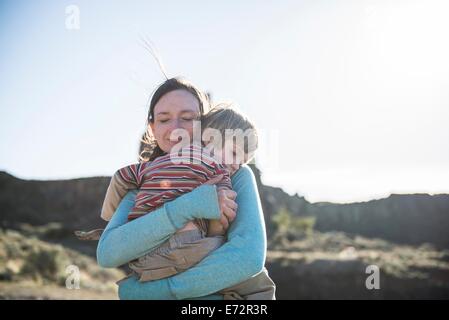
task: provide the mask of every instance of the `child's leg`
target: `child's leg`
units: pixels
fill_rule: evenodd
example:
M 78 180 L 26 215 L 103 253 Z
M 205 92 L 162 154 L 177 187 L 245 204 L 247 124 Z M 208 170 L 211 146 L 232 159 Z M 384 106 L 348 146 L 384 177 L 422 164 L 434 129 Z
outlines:
M 220 291 L 219 293 L 224 295 L 224 300 L 275 300 L 275 291 L 276 287 L 275 284 L 269 276 L 268 271 L 264 268 L 262 272 L 251 278 L 234 286 L 225 289 Z
M 131 262 L 129 266 L 138 276 L 141 282 L 156 280 L 168 277 L 186 270 L 190 268 L 202 260 L 211 252 L 221 246 L 224 242 L 224 237 L 205 237 L 203 232 L 199 230 L 192 230 L 174 234 L 172 237 L 155 250 Z

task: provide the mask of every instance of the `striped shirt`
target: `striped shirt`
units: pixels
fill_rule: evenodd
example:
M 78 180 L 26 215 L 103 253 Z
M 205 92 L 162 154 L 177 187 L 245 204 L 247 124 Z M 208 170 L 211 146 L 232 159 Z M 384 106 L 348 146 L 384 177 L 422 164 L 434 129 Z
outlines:
M 171 153 L 158 157 L 154 161 L 134 164 L 130 165 L 118 170 L 113 177 L 120 180 L 120 185 L 125 186 L 127 190 L 138 189 L 135 205 L 128 216 L 128 221 L 135 219 L 152 211 L 167 202 L 173 200 L 181 195 L 189 192 L 217 175 L 223 174 L 224 176 L 221 182 L 217 184 L 217 189 L 232 189 L 231 181 L 229 171 L 220 164 L 199 146 L 195 145 L 190 145 L 182 149 L 180 153 Z

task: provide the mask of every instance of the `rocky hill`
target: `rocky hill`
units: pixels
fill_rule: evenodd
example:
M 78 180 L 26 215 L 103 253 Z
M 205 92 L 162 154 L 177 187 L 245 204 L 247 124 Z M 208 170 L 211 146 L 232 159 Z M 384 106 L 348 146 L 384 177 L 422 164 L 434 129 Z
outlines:
M 8 228 L 16 228 L 19 224 L 26 223 L 33 225 L 43 225 L 52 222 L 59 222 L 68 229 L 84 228 L 92 226 L 96 227 L 105 225 L 99 216 L 102 203 L 110 178 L 106 177 L 95 177 L 69 180 L 51 181 L 24 180 L 18 179 L 4 172 L 0 172 L 0 200 L 1 226 Z
M 338 231 L 383 239 L 402 244 L 419 245 L 425 243 L 430 243 L 440 248 L 449 248 L 449 194 L 430 195 L 426 194 L 393 194 L 386 198 L 364 202 L 345 204 L 338 204 L 325 202 L 311 203 L 304 198 L 297 195 L 291 196 L 286 193 L 280 188 L 263 185 L 260 178 L 260 172 L 257 168 L 252 167 L 254 173 L 255 172 L 267 224 L 267 230 L 269 235 L 273 234 L 275 227 L 272 222 L 272 218 L 282 207 L 296 217 L 315 217 L 314 229 L 321 232 L 332 231 Z
M 287 195 L 282 189 L 262 185 L 258 169 L 253 166 L 261 197 L 269 238 L 269 243 L 266 266 L 277 285 L 277 295 L 279 299 L 401 299 L 417 298 L 432 299 L 449 299 L 449 195 L 429 195 L 425 194 L 393 195 L 383 199 L 351 204 L 310 203 L 304 197 Z M 109 180 L 108 176 L 58 181 L 40 181 L 19 179 L 0 171 L 0 298 L 13 299 L 19 298 L 40 299 L 66 298 L 71 299 L 103 299 L 116 298 L 114 283 L 120 277 L 118 269 L 109 274 L 96 265 L 95 258 L 96 242 L 78 242 L 73 235 L 73 230 L 102 227 L 106 224 L 98 217 Z M 83 267 L 84 281 L 90 287 L 83 291 L 70 291 L 63 286 L 61 273 L 66 263 L 74 261 Z M 376 265 L 380 271 L 380 290 L 368 290 L 365 284 L 367 266 Z M 49 268 L 55 271 L 48 273 Z
M 417 245 L 429 242 L 440 248 L 449 248 L 449 194 L 433 195 L 421 194 L 399 195 L 394 194 L 384 199 L 349 204 L 311 203 L 299 195 L 290 196 L 281 189 L 262 185 L 259 170 L 253 166 L 261 197 L 269 238 L 274 234 L 276 227 L 272 219 L 282 208 L 296 217 L 315 217 L 314 229 L 321 232 L 338 231 L 383 239 L 398 243 Z M 73 229 L 84 229 L 94 227 L 104 227 L 104 222 L 98 217 L 110 177 L 100 177 L 55 181 L 39 181 L 18 179 L 4 172 L 0 172 L 0 199 L 1 227 L 17 229 L 20 224 L 41 225 L 59 221 L 69 234 Z

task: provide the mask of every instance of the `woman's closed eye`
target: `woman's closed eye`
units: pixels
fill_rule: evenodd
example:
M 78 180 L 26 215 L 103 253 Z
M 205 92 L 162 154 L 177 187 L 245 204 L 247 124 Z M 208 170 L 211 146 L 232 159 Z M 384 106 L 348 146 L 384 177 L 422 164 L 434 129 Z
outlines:
M 180 121 L 186 122 L 190 122 L 198 118 L 191 116 L 185 116 L 187 117 L 182 117 L 181 116 Z M 160 123 L 165 124 L 163 123 L 167 123 L 172 119 L 168 118 L 164 118 L 156 120 Z
M 200 114 L 189 112 L 181 116 L 181 120 L 188 122 L 194 121 L 195 120 L 199 120 L 200 116 L 198 115 Z

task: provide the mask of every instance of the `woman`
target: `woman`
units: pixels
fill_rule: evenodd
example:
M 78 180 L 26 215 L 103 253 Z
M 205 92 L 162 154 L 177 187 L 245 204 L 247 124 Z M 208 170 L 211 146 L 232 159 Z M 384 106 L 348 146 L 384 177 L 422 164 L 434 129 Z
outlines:
M 204 185 L 168 203 L 151 213 L 127 224 L 127 216 L 134 204 L 136 192 L 129 192 L 122 201 L 107 226 L 99 242 L 97 250 L 97 260 L 102 267 L 117 267 L 145 254 L 165 241 L 178 230 L 194 219 L 220 219 L 225 226 L 231 222 L 228 231 L 228 241 L 191 269 L 171 277 L 155 281 L 140 283 L 134 276 L 119 283 L 119 298 L 124 299 L 186 299 L 190 298 L 209 299 L 223 299 L 223 296 L 214 293 L 240 283 L 261 272 L 265 272 L 264 267 L 266 252 L 266 241 L 265 226 L 260 201 L 254 176 L 248 166 L 243 166 L 232 178 L 233 191 L 224 191 L 217 194 L 215 185 Z M 143 153 L 145 161 L 150 161 L 167 152 L 179 142 L 169 139 L 173 130 L 183 129 L 193 136 L 193 122 L 208 110 L 208 103 L 204 94 L 189 82 L 176 78 L 165 81 L 156 91 L 152 98 L 147 119 L 152 130 L 147 133 L 148 142 Z

